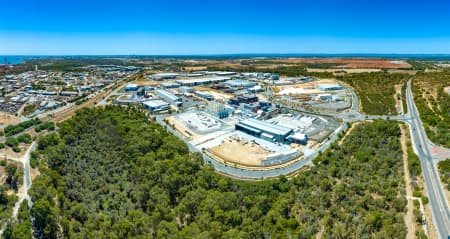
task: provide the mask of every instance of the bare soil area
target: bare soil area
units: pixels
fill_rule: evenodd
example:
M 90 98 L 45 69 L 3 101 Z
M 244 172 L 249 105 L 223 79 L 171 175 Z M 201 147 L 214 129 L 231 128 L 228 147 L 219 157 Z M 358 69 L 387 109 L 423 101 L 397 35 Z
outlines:
M 406 62 L 400 61 L 393 61 L 385 59 L 367 58 L 288 58 L 286 59 L 275 59 L 270 61 L 276 62 L 287 63 L 333 63 L 341 65 L 347 68 L 375 68 L 380 69 L 387 68 L 392 69 L 409 68 L 412 66 Z
M 312 68 L 307 68 L 307 71 L 310 72 L 328 72 L 337 73 L 341 72 L 350 73 L 365 73 L 376 72 L 380 72 L 381 70 L 382 69 L 367 68 L 349 69 L 343 68 L 345 69 L 330 69 Z
M 398 113 L 401 114 L 403 113 L 404 109 L 403 110 L 403 105 L 401 97 L 402 93 L 402 86 L 401 84 L 397 84 L 396 86 L 395 84 L 395 90 L 396 94 L 393 96 L 395 101 L 395 107 Z
M 183 137 L 190 141 L 193 140 L 194 140 L 200 137 L 201 136 L 197 134 L 191 130 L 184 124 L 178 120 L 173 116 L 170 116 L 165 119 L 168 121 L 169 125 L 172 125 L 174 129 L 178 131 L 179 133 L 183 135 Z
M 14 152 L 10 147 L 6 147 L 2 149 L 0 149 L 0 160 L 2 160 L 6 158 L 11 159 L 9 158 L 15 159 L 19 159 L 23 157 L 25 155 L 26 151 L 30 145 L 26 144 L 20 144 L 19 147 L 22 150 L 19 152 Z
M 215 147 L 208 149 L 208 151 L 216 156 L 229 163 L 235 163 L 240 165 L 253 166 L 261 166 L 261 160 L 265 159 L 270 153 L 260 146 L 254 143 L 250 142 L 243 141 L 239 141 L 232 139 L 226 139 L 223 143 Z
M 0 125 L 5 125 L 16 124 L 21 122 L 20 118 L 17 117 L 4 112 L 1 112 L 0 115 Z

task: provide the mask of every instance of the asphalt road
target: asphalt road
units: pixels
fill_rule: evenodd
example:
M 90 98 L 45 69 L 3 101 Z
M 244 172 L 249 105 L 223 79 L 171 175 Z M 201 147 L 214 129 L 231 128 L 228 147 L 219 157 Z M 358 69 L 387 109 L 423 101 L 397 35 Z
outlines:
M 345 122 L 349 122 L 358 121 L 366 119 L 375 119 L 396 120 L 406 122 L 410 127 L 413 146 L 416 153 L 420 159 L 426 188 L 429 200 L 431 206 L 434 224 L 438 232 L 440 238 L 444 239 L 450 236 L 450 210 L 433 159 L 430 152 L 430 148 L 433 144 L 428 140 L 417 109 L 415 106 L 411 90 L 411 79 L 407 84 L 407 99 L 408 113 L 404 115 L 391 116 L 381 115 L 365 115 L 358 112 L 359 102 L 358 96 L 352 91 L 353 97 L 352 108 L 347 112 L 335 114 L 334 117 L 340 118 Z M 323 151 L 333 142 L 337 139 L 339 133 L 346 129 L 346 125 L 341 125 L 333 134 L 330 140 L 323 144 L 319 150 L 308 155 L 302 160 L 282 168 L 261 171 L 240 169 L 227 166 L 203 154 L 206 161 L 214 166 L 217 171 L 237 178 L 254 179 L 260 179 L 274 177 L 291 173 L 310 163 L 317 156 L 319 151 Z M 180 135 L 169 127 L 166 128 L 185 142 L 191 151 L 198 152 L 199 150 L 188 142 Z M 157 117 L 157 121 L 161 124 L 165 125 L 161 117 Z
M 438 233 L 439 238 L 444 239 L 450 237 L 450 212 L 447 200 L 439 178 L 439 175 L 437 171 L 430 152 L 430 146 L 431 144 L 427 137 L 424 129 L 417 109 L 414 102 L 411 87 L 411 80 L 409 80 L 407 84 L 407 97 L 408 115 L 412 118 L 406 121 L 410 126 L 410 128 L 413 146 L 416 153 L 420 158 L 423 175 L 425 183 L 425 187 L 427 192 L 432 212 L 433 221 Z
M 318 149 L 313 151 L 309 154 L 305 156 L 302 160 L 298 161 L 281 168 L 272 169 L 268 170 L 249 170 L 236 168 L 229 166 L 227 166 L 211 158 L 204 154 L 202 154 L 206 162 L 212 164 L 217 171 L 224 174 L 237 178 L 248 179 L 257 179 L 272 178 L 277 177 L 281 175 L 286 175 L 294 172 L 306 165 L 311 164 L 311 161 L 321 152 L 327 149 L 331 143 L 335 141 L 339 138 L 339 134 L 347 129 L 347 124 L 342 124 L 330 135 L 330 139 L 321 145 Z M 165 115 L 161 115 L 156 117 L 156 121 L 161 125 L 166 126 L 167 130 L 175 135 L 180 139 L 187 144 L 188 147 L 191 152 L 200 152 L 199 150 L 183 137 L 176 131 L 174 130 L 163 121 Z

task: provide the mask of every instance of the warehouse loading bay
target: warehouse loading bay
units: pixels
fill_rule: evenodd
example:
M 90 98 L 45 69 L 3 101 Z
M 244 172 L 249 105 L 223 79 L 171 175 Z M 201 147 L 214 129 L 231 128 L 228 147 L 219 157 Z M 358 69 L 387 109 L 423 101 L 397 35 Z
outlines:
M 281 77 L 268 73 L 201 72 L 193 74 L 168 73 L 149 75 L 146 82 L 131 82 L 112 96 L 112 103 L 121 105 L 140 104 L 152 114 L 161 115 L 166 123 L 178 132 L 180 136 L 208 158 L 233 167 L 252 170 L 267 170 L 286 166 L 317 152 L 319 149 L 338 128 L 341 124 L 329 114 L 317 114 L 317 112 L 342 112 L 350 109 L 352 100 L 351 89 L 331 79 L 321 79 L 302 77 L 293 78 Z M 301 111 L 304 106 L 315 108 L 315 111 Z

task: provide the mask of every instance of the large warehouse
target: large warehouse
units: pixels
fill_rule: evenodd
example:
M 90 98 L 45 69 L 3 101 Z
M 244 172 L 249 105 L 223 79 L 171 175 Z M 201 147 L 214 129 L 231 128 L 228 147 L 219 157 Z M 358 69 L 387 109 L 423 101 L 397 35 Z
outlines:
M 213 84 L 217 83 L 224 82 L 230 79 L 231 78 L 225 77 L 212 77 L 208 78 L 186 79 L 178 80 L 175 82 L 183 86 L 192 86 L 208 84 Z
M 155 112 L 169 109 L 170 107 L 169 103 L 165 102 L 161 100 L 149 100 L 151 101 L 146 101 L 142 103 L 144 107 L 145 108 L 147 109 Z
M 289 128 L 273 124 L 267 122 L 249 118 L 241 121 L 235 126 L 236 130 L 239 130 L 251 135 L 273 142 L 286 142 L 288 136 L 293 133 L 293 130 Z
M 163 99 L 170 102 L 171 103 L 177 106 L 181 106 L 182 104 L 182 98 L 179 97 L 166 90 L 160 89 L 156 89 L 155 92 L 156 95 L 162 99 Z
M 236 88 L 247 88 L 252 87 L 258 84 L 256 83 L 251 81 L 243 80 L 229 80 L 225 82 L 225 85 L 228 85 L 229 87 Z

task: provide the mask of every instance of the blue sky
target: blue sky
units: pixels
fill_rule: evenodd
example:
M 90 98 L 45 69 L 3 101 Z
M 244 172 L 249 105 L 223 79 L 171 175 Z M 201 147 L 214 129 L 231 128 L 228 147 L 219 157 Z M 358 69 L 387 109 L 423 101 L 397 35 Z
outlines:
M 226 0 L 183 1 L 177 0 L 89 0 L 68 1 L 30 0 L 14 1 L 1 0 L 0 21 L 0 54 L 199 54 L 258 53 L 450 53 L 450 1 L 436 0 L 421 1 L 415 0 L 296 0 Z

